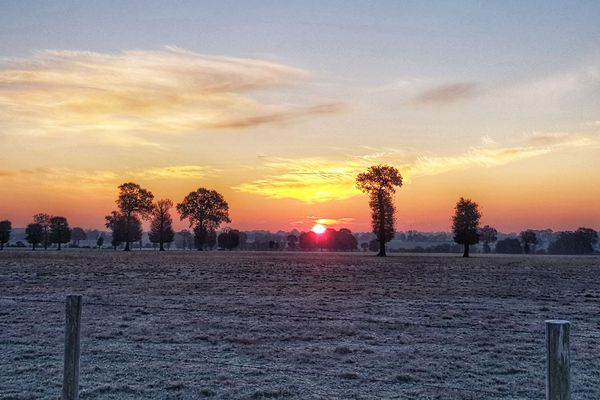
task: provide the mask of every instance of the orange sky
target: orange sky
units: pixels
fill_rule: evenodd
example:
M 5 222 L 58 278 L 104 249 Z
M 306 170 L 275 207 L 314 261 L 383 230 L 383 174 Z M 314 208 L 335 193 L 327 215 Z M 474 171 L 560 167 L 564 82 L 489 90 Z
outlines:
M 432 13 L 428 6 L 386 3 L 361 11 L 349 6 L 323 12 L 331 6 L 305 5 L 290 13 L 284 5 L 267 9 L 245 3 L 243 31 L 226 4 L 206 5 L 220 10 L 200 23 L 182 24 L 180 14 L 193 21 L 208 13 L 192 4 L 120 11 L 110 30 L 98 16 L 116 11 L 101 2 L 95 6 L 73 5 L 79 14 L 40 4 L 38 20 L 16 3 L 0 17 L 0 108 L 0 219 L 10 219 L 15 227 L 23 227 L 39 212 L 66 216 L 73 227 L 102 228 L 107 214 L 114 209 L 118 185 L 130 180 L 175 203 L 200 186 L 220 191 L 230 203 L 232 226 L 240 229 L 307 230 L 320 218 L 336 228 L 344 226 L 356 231 L 369 231 L 368 199 L 354 185 L 355 176 L 375 164 L 386 163 L 398 167 L 406 182 L 396 195 L 397 230 L 448 231 L 455 202 L 463 195 L 480 203 L 485 223 L 507 232 L 530 228 L 575 229 L 581 225 L 600 230 L 600 108 L 600 52 L 596 9 L 550 6 L 543 18 L 529 5 L 497 7 L 484 4 Z M 159 17 L 172 23 L 159 26 L 145 23 Z M 164 27 L 180 23 L 177 34 Z M 307 28 L 306 19 L 314 22 L 320 29 Z M 273 23 L 264 25 L 264 17 L 272 14 Z M 83 20 L 90 30 L 77 31 Z M 393 25 L 385 17 L 398 16 Z M 512 21 L 523 16 L 527 24 Z M 20 26 L 32 27 L 23 35 Z

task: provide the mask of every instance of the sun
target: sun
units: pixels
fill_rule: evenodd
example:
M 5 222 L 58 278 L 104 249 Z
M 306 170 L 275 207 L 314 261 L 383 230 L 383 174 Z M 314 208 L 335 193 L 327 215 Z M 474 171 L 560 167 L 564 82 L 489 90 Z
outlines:
M 317 223 L 312 227 L 312 231 L 317 234 L 322 234 L 326 231 L 326 227 L 324 225 Z

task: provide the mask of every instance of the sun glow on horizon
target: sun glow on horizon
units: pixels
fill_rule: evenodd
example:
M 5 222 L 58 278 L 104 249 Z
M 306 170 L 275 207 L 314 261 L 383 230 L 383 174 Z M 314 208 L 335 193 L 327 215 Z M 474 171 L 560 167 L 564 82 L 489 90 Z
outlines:
M 311 230 L 315 233 L 318 234 L 323 234 L 326 230 L 327 228 L 322 224 L 318 223 L 314 225 Z

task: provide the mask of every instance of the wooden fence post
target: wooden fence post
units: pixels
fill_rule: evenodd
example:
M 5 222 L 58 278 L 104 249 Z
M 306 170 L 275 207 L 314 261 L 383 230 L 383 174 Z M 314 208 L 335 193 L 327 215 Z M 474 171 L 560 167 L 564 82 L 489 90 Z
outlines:
M 547 356 L 546 400 L 570 400 L 570 342 L 569 338 L 570 328 L 570 322 L 562 320 L 545 320 L 546 332 Z
M 62 400 L 79 400 L 79 381 L 80 359 L 80 328 L 82 300 L 82 296 L 78 295 L 70 295 L 66 298 L 65 321 L 65 337 L 64 360 L 64 374 Z

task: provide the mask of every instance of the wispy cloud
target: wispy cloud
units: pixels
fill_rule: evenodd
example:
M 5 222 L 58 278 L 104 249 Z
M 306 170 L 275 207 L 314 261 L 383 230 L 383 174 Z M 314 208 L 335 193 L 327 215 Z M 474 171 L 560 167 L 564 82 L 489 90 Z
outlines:
M 414 104 L 429 105 L 427 104 L 438 105 L 448 104 L 470 99 L 476 97 L 482 92 L 479 84 L 475 82 L 460 82 L 458 83 L 444 84 L 426 90 L 413 97 L 412 102 Z
M 289 198 L 308 203 L 317 203 L 335 200 L 344 200 L 361 194 L 355 187 L 355 176 L 371 165 L 379 163 L 387 163 L 398 167 L 407 182 L 418 177 L 437 175 L 453 171 L 475 168 L 490 168 L 551 153 L 567 147 L 584 147 L 598 143 L 598 138 L 581 134 L 553 133 L 536 133 L 524 137 L 518 145 L 507 147 L 474 147 L 461 154 L 447 156 L 433 155 L 423 155 L 390 149 L 379 151 L 372 149 L 366 154 L 350 156 L 345 160 L 318 159 L 314 158 L 300 159 L 277 159 L 266 162 L 263 166 L 266 170 L 267 177 L 237 185 L 234 189 L 243 192 L 255 194 L 271 198 Z
M 123 145 L 130 141 L 139 145 L 139 137 L 155 133 L 170 134 L 220 128 L 244 128 L 316 115 L 338 112 L 340 105 L 336 103 L 316 104 L 270 104 L 256 100 L 251 93 L 300 83 L 310 77 L 308 72 L 291 66 L 258 60 L 204 55 L 172 47 L 154 51 L 127 51 L 117 54 L 71 51 L 41 51 L 28 58 L 4 59 L 0 61 L 0 119 L 5 131 L 21 134 L 86 136 L 93 135 L 110 142 Z

